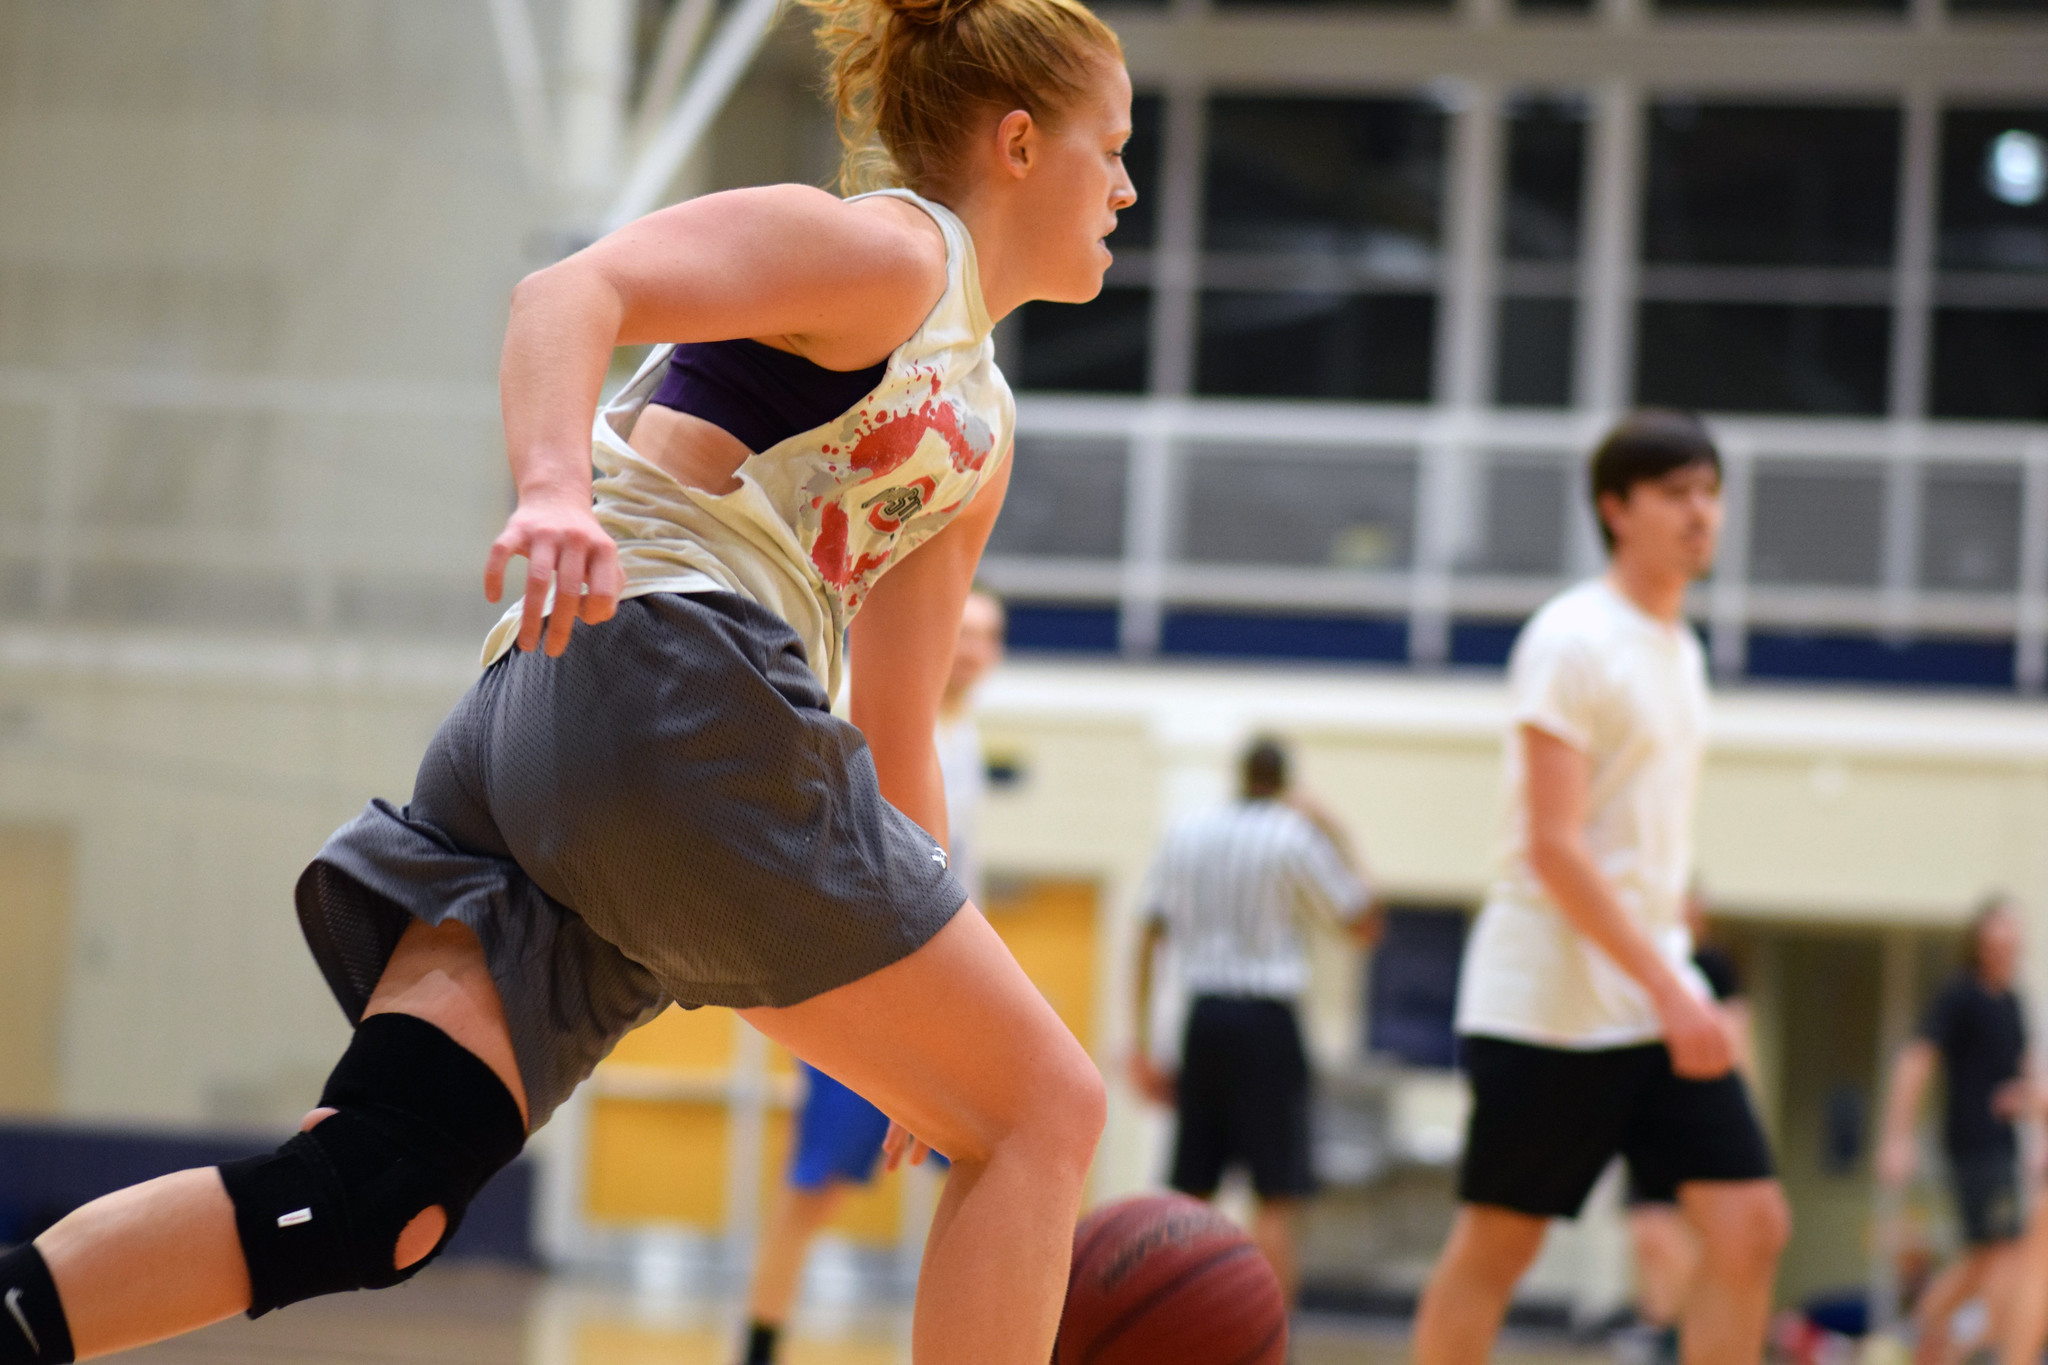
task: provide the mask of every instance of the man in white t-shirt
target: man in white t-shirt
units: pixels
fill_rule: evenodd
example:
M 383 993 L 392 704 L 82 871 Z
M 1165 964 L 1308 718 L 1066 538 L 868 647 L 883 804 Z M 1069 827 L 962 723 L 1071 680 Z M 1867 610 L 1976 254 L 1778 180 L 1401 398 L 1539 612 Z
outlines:
M 1776 1263 L 1790 1224 L 1767 1146 L 1705 982 L 1691 962 L 1693 946 L 1683 915 L 1694 794 L 1704 748 L 1707 693 L 1702 649 L 1682 616 L 1686 588 L 1710 568 L 1721 521 L 1719 457 L 1706 430 L 1690 415 L 1650 411 L 1626 418 L 1591 459 L 1591 493 L 1610 556 L 1609 573 L 1552 598 L 1523 629 L 1509 663 L 1512 729 L 1506 749 L 1507 814 L 1501 870 L 1465 952 L 1456 1022 L 1474 1101 L 1459 1180 L 1460 1212 L 1419 1307 L 1415 1338 L 1417 1365 L 1476 1365 L 1487 1358 L 1516 1284 L 1540 1248 L 1549 1218 L 1575 1217 L 1602 1170 L 1618 1154 L 1644 1182 L 1674 1190 L 1702 1251 L 1680 1330 L 1685 1365 L 1736 1365 L 1760 1359 Z

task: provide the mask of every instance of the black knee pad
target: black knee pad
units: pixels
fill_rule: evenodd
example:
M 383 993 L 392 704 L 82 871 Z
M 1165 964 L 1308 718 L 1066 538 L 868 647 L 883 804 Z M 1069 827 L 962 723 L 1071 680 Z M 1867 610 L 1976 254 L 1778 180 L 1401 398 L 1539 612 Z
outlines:
M 526 1134 L 515 1098 L 486 1064 L 438 1028 L 412 1015 L 389 1013 L 366 1017 L 324 1088 L 319 1104 L 337 1111 L 271 1154 L 224 1164 L 219 1169 L 232 1203 L 252 1289 L 251 1317 L 318 1295 L 399 1284 L 440 1253 L 483 1183 L 520 1153 Z M 401 1270 L 393 1267 L 396 1238 L 414 1217 L 433 1205 L 446 1211 L 447 1230 L 428 1256 Z

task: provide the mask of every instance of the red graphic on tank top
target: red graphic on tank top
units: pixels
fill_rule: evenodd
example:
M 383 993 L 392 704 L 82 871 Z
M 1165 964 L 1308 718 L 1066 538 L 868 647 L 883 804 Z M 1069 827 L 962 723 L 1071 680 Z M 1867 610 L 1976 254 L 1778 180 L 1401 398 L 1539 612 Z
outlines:
M 834 586 L 843 589 L 856 580 L 886 564 L 889 551 L 859 555 L 848 563 L 849 519 L 844 509 L 833 503 L 823 506 L 819 534 L 812 548 L 811 558 L 823 579 Z
M 875 475 L 890 473 L 913 455 L 927 431 L 939 433 L 949 449 L 953 469 L 962 472 L 981 470 L 990 452 L 988 445 L 977 450 L 962 428 L 959 409 L 939 397 L 941 381 L 935 373 L 929 380 L 932 398 L 913 411 L 888 417 L 869 428 L 872 417 L 865 414 L 849 453 L 851 467 Z
M 970 441 L 957 408 L 939 396 L 941 381 L 935 373 L 930 380 L 931 398 L 914 410 L 880 417 L 864 413 L 849 445 L 843 449 L 849 468 L 863 477 L 820 507 L 820 526 L 811 550 L 812 562 L 826 582 L 844 591 L 887 565 L 895 538 L 912 519 L 929 510 L 939 482 L 933 475 L 921 475 L 891 488 L 881 481 L 914 457 L 927 432 L 938 434 L 947 447 L 951 468 L 958 473 L 980 472 L 993 448 Z M 877 551 L 853 555 L 850 540 L 853 528 L 847 503 L 860 498 L 853 506 L 865 512 L 866 528 L 887 539 Z

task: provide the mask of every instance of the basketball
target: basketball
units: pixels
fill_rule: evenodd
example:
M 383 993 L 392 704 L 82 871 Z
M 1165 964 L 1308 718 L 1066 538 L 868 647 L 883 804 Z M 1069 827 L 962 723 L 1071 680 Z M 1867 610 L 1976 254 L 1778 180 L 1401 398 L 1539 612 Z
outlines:
M 1106 1205 L 1087 1216 L 1077 1228 L 1072 1270 L 1055 1353 L 1055 1365 L 1281 1365 L 1287 1354 L 1287 1312 L 1277 1277 L 1254 1243 L 1230 1220 L 1205 1203 L 1179 1194 L 1135 1197 Z

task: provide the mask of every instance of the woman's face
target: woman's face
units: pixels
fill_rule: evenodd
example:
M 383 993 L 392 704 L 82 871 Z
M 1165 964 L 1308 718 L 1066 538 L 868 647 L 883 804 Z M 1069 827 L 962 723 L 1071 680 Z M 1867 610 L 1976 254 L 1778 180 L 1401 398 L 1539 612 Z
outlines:
M 1066 303 L 1085 303 L 1098 295 L 1112 255 L 1104 240 L 1116 229 L 1116 212 L 1133 204 L 1137 197 L 1121 156 L 1131 132 L 1131 84 L 1121 61 L 1104 60 L 1094 63 L 1090 86 L 1051 128 L 1038 127 L 1038 156 L 1030 169 L 1019 209 L 1026 220 L 1018 237 L 1030 254 L 1031 297 Z

